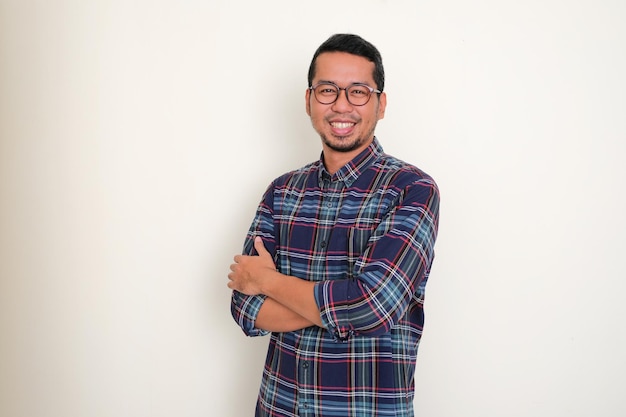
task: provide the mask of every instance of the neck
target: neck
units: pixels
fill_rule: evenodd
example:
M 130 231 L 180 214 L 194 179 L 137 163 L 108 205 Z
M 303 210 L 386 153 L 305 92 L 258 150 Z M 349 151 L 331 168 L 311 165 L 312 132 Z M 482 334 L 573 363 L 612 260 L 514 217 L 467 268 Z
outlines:
M 323 140 L 323 146 L 324 164 L 328 172 L 332 175 L 353 159 L 371 144 L 373 140 L 373 136 L 371 139 L 353 149 L 347 150 L 340 150 L 332 147 Z
M 352 153 L 347 153 L 339 154 L 336 152 L 330 151 L 329 153 L 327 149 L 324 149 L 324 164 L 326 169 L 331 175 L 337 172 L 341 168 L 345 165 L 353 158 Z

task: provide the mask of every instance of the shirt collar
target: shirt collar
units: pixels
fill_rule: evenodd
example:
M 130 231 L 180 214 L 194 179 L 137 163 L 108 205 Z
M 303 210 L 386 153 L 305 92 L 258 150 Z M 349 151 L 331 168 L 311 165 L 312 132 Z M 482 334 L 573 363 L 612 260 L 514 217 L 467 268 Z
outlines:
M 383 154 L 383 149 L 376 137 L 374 137 L 372 143 L 353 159 L 331 176 L 326 169 L 323 163 L 323 152 L 320 159 L 319 181 L 321 181 L 325 178 L 334 181 L 343 181 L 347 187 L 351 186 L 356 179 Z

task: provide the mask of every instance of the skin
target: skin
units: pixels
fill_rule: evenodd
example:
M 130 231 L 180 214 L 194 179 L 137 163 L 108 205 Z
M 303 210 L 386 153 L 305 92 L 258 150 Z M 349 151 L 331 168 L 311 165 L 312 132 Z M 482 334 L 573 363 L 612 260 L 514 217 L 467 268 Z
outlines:
M 343 89 L 336 102 L 329 105 L 320 104 L 314 97 L 313 93 L 306 89 L 306 111 L 310 118 L 314 129 L 318 132 L 322 141 L 325 165 L 327 170 L 332 174 L 342 167 L 370 145 L 373 140 L 375 128 L 378 121 L 384 117 L 386 105 L 386 93 L 381 93 L 379 98 L 374 93 L 367 104 L 363 106 L 353 106 L 348 102 Z M 313 81 L 313 85 L 321 81 L 330 81 L 343 88 L 353 83 L 364 83 L 374 88 L 378 88 L 373 78 L 374 64 L 365 58 L 359 56 L 341 52 L 332 52 L 319 55 L 316 62 L 316 73 Z M 333 123 L 347 122 L 355 124 L 349 128 L 334 127 Z
M 314 299 L 314 288 L 316 283 L 279 273 L 276 269 L 271 255 L 265 248 L 261 239 L 257 237 L 254 244 L 259 256 L 236 255 L 230 269 L 228 287 L 248 295 L 265 294 L 267 298 L 260 310 L 254 326 L 269 331 L 293 331 L 313 325 L 322 326 L 319 309 Z M 305 94 L 306 111 L 310 118 L 313 127 L 319 134 L 322 141 L 325 168 L 332 174 L 349 162 L 372 143 L 377 122 L 384 117 L 386 105 L 386 96 L 384 92 L 379 95 L 373 94 L 368 103 L 363 106 L 350 105 L 342 89 L 336 102 L 326 105 L 318 103 L 311 90 L 307 89 Z M 363 57 L 341 52 L 320 53 L 316 62 L 316 71 L 313 84 L 323 81 L 330 81 L 343 88 L 353 83 L 363 83 L 376 88 L 373 76 L 374 64 Z

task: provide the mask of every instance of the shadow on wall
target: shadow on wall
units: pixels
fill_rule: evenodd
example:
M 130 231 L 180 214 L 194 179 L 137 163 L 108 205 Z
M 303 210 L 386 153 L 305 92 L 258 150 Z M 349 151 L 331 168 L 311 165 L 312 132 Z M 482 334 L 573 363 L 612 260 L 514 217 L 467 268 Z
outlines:
M 240 193 L 243 199 L 238 209 L 231 210 L 222 220 L 233 226 L 231 236 L 216 236 L 210 244 L 212 247 L 206 252 L 210 254 L 206 265 L 205 310 L 206 336 L 210 358 L 209 373 L 209 392 L 218 393 L 216 398 L 211 398 L 211 408 L 217 413 L 228 416 L 253 415 L 260 383 L 269 337 L 247 337 L 232 318 L 230 311 L 231 290 L 227 286 L 227 275 L 234 255 L 241 252 L 245 235 L 261 195 L 262 191 Z

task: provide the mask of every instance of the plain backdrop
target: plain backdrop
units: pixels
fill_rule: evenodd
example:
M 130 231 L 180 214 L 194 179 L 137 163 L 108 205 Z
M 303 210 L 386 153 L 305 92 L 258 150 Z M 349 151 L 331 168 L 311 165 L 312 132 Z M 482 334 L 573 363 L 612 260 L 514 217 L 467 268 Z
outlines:
M 626 415 L 625 237 L 626 135 L 626 4 L 622 0 L 462 1 L 383 0 L 319 1 L 0 0 L 0 414 L 4 417 L 243 417 L 252 416 L 268 338 L 246 338 L 230 317 L 227 275 L 232 256 L 238 253 L 262 192 L 274 177 L 318 158 L 322 147 L 305 113 L 306 71 L 315 48 L 334 32 L 362 34 L 382 51 L 387 74 L 388 108 L 376 131 L 385 151 L 425 169 L 441 188 L 441 223 L 434 268 L 427 289 L 425 331 L 418 358 L 415 407 L 421 417 L 616 417 Z

